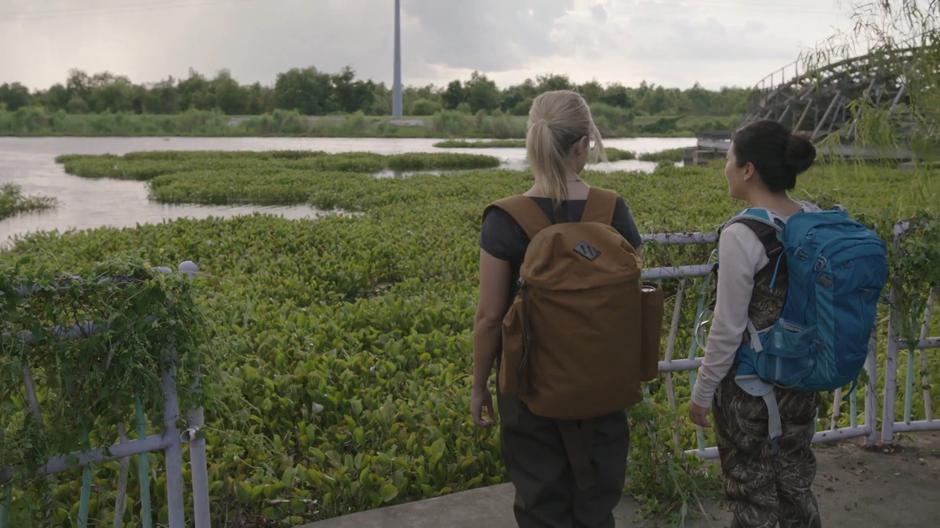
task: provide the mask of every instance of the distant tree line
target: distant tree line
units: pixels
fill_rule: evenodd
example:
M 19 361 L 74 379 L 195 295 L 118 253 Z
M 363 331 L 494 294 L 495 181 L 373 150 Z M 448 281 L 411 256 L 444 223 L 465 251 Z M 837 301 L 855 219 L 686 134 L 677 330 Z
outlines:
M 332 74 L 308 67 L 292 69 L 277 75 L 274 86 L 264 86 L 259 83 L 240 85 L 226 69 L 211 79 L 191 69 L 186 79 L 168 78 L 157 83 L 134 84 L 125 76 L 104 72 L 91 75 L 81 70 L 71 69 L 64 84 L 57 83 L 45 90 L 31 91 L 19 82 L 0 84 L 0 109 L 11 111 L 30 106 L 75 114 L 98 113 L 174 114 L 192 110 L 209 110 L 231 115 L 253 115 L 269 113 L 278 109 L 296 111 L 307 116 L 360 112 L 367 115 L 387 115 L 391 113 L 391 90 L 383 83 L 357 79 L 351 67 Z M 705 89 L 697 84 L 687 89 L 667 88 L 643 82 L 637 87 L 627 87 L 617 83 L 602 85 L 595 81 L 577 84 L 564 75 L 549 74 L 501 89 L 482 73 L 473 72 L 468 80 L 455 80 L 443 87 L 432 85 L 404 88 L 405 112 L 410 115 L 432 115 L 443 110 L 456 110 L 467 114 L 494 113 L 526 115 L 534 97 L 545 90 L 570 89 L 580 92 L 593 105 L 600 105 L 602 111 L 616 110 L 620 115 L 678 115 L 725 116 L 742 114 L 746 108 L 749 90 L 739 88 Z

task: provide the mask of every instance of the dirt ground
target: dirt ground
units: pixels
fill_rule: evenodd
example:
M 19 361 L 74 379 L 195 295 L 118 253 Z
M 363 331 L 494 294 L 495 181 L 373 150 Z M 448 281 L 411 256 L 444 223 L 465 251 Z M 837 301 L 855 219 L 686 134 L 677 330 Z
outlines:
M 814 447 L 818 463 L 818 471 L 814 486 L 824 526 L 831 527 L 888 527 L 935 528 L 940 526 L 940 433 L 927 433 L 903 434 L 893 449 L 867 450 L 858 442 L 844 442 L 833 444 L 821 444 Z M 728 526 L 731 517 L 716 504 L 708 504 L 709 515 L 689 524 L 689 526 Z
M 818 471 L 814 486 L 821 511 L 823 526 L 827 528 L 936 528 L 940 527 L 940 433 L 919 433 L 901 436 L 896 447 L 889 450 L 866 450 L 858 442 L 847 441 L 835 444 L 817 445 L 814 449 L 818 462 Z M 516 526 L 512 513 L 513 489 L 511 484 L 501 484 L 410 503 L 358 513 L 305 525 L 299 528 L 511 528 Z M 730 526 L 731 516 L 717 501 L 704 504 L 706 514 L 686 523 L 687 528 L 724 527 Z M 626 494 L 614 512 L 616 528 L 658 526 L 654 521 L 638 522 L 636 513 L 638 505 Z

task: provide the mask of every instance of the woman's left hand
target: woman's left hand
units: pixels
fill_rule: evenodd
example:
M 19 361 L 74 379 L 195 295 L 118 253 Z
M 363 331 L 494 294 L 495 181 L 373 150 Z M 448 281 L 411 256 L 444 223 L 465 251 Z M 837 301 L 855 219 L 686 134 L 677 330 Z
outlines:
M 487 388 L 480 388 L 474 387 L 472 392 L 471 401 L 471 412 L 475 425 L 486 428 L 494 425 L 496 417 L 494 410 L 492 398 L 490 392 Z M 486 412 L 486 416 L 484 416 L 484 409 Z
M 689 415 L 692 422 L 696 425 L 707 428 L 711 426 L 708 418 L 708 408 L 700 406 L 693 402 L 690 405 L 690 410 Z

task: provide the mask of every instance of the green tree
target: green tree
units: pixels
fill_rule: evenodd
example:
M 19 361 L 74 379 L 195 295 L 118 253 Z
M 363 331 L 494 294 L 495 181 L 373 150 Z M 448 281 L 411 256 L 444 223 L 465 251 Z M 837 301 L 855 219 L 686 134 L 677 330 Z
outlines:
M 215 104 L 215 98 L 211 92 L 209 82 L 201 74 L 190 68 L 188 78 L 179 82 L 177 86 L 180 102 L 180 110 L 188 110 L 192 109 L 207 110 L 214 108 Z
M 850 6 L 855 24 L 854 34 L 849 37 L 854 48 L 869 50 L 869 60 L 884 70 L 882 75 L 903 80 L 904 91 L 898 108 L 892 108 L 894 100 L 874 98 L 867 93 L 855 99 L 852 105 L 860 109 L 856 115 L 854 140 L 861 143 L 909 146 L 918 158 L 935 161 L 940 159 L 940 0 L 878 0 L 866 2 L 852 2 Z M 909 59 L 895 60 L 901 50 L 908 50 Z M 834 49 L 821 49 L 821 58 L 834 53 Z M 891 130 L 886 134 L 879 133 L 885 129 L 884 124 Z
M 373 95 L 371 105 L 365 112 L 370 115 L 390 115 L 392 110 L 391 105 L 391 100 L 392 94 L 390 89 L 383 83 L 379 83 L 372 86 L 372 91 Z
M 677 111 L 675 103 L 674 93 L 665 89 L 661 86 L 657 86 L 649 92 L 644 101 L 647 111 L 651 114 L 659 114 Z
M 246 96 L 246 104 L 245 113 L 255 115 L 273 112 L 275 106 L 273 89 L 261 85 L 257 82 L 245 88 Z
M 67 113 L 78 114 L 83 114 L 89 112 L 89 107 L 83 98 L 77 95 L 73 95 L 69 100 L 66 106 Z
M 551 74 L 541 75 L 536 77 L 537 89 L 539 93 L 546 91 L 563 90 L 571 90 L 573 87 L 567 75 Z
M 66 87 L 61 84 L 56 83 L 45 92 L 41 92 L 37 93 L 37 97 L 41 102 L 41 104 L 51 111 L 66 110 L 70 96 Z
M 364 82 L 360 80 L 355 80 L 355 71 L 349 66 L 345 66 L 340 73 L 332 76 L 333 94 L 335 102 L 335 106 L 344 112 L 350 113 L 358 111 L 367 111 L 372 104 L 372 100 L 374 92 L 373 82 Z
M 600 97 L 600 101 L 609 105 L 625 109 L 631 109 L 634 105 L 634 101 L 628 89 L 621 84 L 615 83 L 608 86 L 604 91 L 603 95 Z
M 31 97 L 28 88 L 17 82 L 9 84 L 5 83 L 0 86 L 0 104 L 4 105 L 8 111 L 15 111 L 20 108 L 30 105 L 31 101 Z
M 66 89 L 70 98 L 77 96 L 84 99 L 88 94 L 91 88 L 91 79 L 83 70 L 73 69 L 69 70 L 69 71 L 66 83 Z
M 127 77 L 115 75 L 109 72 L 100 72 L 88 78 L 88 85 L 87 94 L 83 97 L 89 105 L 91 111 L 96 113 L 111 112 L 126 112 L 133 111 L 134 87 Z
M 604 94 L 604 89 L 596 80 L 592 80 L 576 87 L 577 92 L 581 94 L 589 104 L 590 103 L 601 101 Z
M 471 75 L 471 79 L 465 84 L 466 100 L 474 114 L 481 110 L 486 111 L 490 111 L 499 107 L 501 97 L 500 92 L 495 83 L 487 78 L 484 74 L 474 71 Z
M 214 95 L 215 99 L 215 107 L 224 113 L 229 115 L 246 113 L 247 101 L 247 94 L 232 77 L 228 69 L 224 69 L 219 71 L 217 75 L 211 82 L 211 91 Z
M 177 88 L 175 79 L 171 76 L 165 80 L 153 84 L 149 89 L 144 97 L 144 113 L 163 114 L 174 114 L 180 112 L 180 92 Z
M 430 99 L 415 99 L 410 106 L 406 105 L 408 115 L 423 116 L 430 116 L 441 110 L 441 105 L 437 102 Z
M 461 82 L 458 80 L 454 80 L 449 83 L 444 91 L 441 95 L 442 104 L 445 109 L 456 109 L 459 104 L 465 101 L 466 94 Z
M 507 87 L 502 93 L 502 99 L 499 107 L 505 112 L 515 115 L 527 115 L 537 91 L 534 82 L 530 79 L 525 79 L 522 84 Z
M 294 68 L 278 76 L 274 87 L 276 107 L 281 109 L 296 110 L 307 115 L 318 115 L 330 112 L 334 107 L 331 101 L 333 89 L 330 75 L 318 72 L 314 66 L 302 69 Z

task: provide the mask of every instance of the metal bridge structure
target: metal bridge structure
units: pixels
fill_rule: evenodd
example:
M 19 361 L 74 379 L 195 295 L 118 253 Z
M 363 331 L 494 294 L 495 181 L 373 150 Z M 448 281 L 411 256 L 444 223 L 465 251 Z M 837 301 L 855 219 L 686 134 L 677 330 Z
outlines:
M 756 83 L 742 126 L 760 119 L 776 120 L 813 141 L 826 155 L 872 159 L 908 160 L 913 156 L 908 149 L 863 147 L 858 145 L 859 124 L 866 110 L 863 101 L 877 108 L 887 108 L 887 116 L 902 136 L 915 125 L 907 113 L 909 74 L 916 65 L 921 52 L 927 48 L 940 45 L 936 42 L 925 43 L 918 38 L 890 48 L 881 48 L 856 57 L 822 61 L 797 60 L 772 72 Z M 730 145 L 728 134 L 699 135 L 696 151 L 690 153 L 686 161 L 696 163 L 724 154 Z M 823 141 L 835 135 L 832 141 Z

